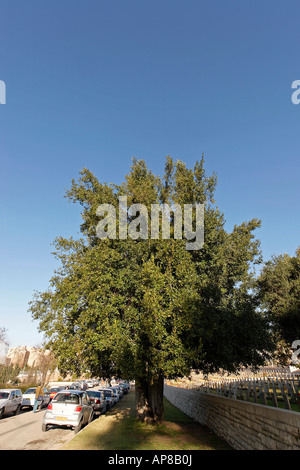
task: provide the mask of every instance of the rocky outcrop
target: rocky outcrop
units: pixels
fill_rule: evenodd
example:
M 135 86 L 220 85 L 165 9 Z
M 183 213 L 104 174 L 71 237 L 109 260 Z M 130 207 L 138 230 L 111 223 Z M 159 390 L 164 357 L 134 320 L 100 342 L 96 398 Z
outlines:
M 6 356 L 6 364 L 15 364 L 19 365 L 19 367 L 23 368 L 26 366 L 32 367 L 40 365 L 50 353 L 50 351 L 45 351 L 39 348 L 23 346 L 18 347 L 9 349 Z

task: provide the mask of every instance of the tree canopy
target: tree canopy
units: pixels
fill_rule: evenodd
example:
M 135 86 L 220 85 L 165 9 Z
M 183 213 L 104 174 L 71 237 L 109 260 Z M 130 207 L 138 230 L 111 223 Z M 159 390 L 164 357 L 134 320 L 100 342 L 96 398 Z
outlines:
M 290 360 L 290 350 L 293 342 L 300 339 L 300 248 L 298 248 L 294 256 L 283 254 L 278 256 L 274 256 L 268 261 L 265 264 L 258 279 L 258 285 L 261 303 L 262 307 L 271 326 L 278 343 L 278 352 L 282 354 L 282 360 L 286 360 L 286 354 Z
M 44 332 L 48 347 L 56 353 L 61 371 L 80 373 L 86 369 L 96 376 L 109 377 L 113 374 L 136 381 L 138 401 L 137 409 L 141 418 L 161 419 L 163 380 L 189 375 L 192 368 L 208 373 L 219 370 L 234 371 L 243 366 L 258 366 L 263 364 L 273 346 L 266 322 L 258 309 L 259 300 L 254 288 L 254 265 L 261 262 L 260 245 L 253 232 L 260 226 L 260 221 L 256 219 L 236 225 L 230 234 L 225 229 L 225 218 L 216 205 L 214 196 L 217 180 L 216 175 L 207 176 L 204 167 L 204 158 L 196 162 L 193 168 L 188 168 L 183 162 L 167 157 L 163 177 L 154 175 L 143 160 L 133 159 L 131 169 L 121 185 L 103 183 L 88 169 L 81 170 L 78 181 L 73 180 L 66 196 L 69 200 L 82 206 L 81 239 L 58 237 L 55 241 L 55 255 L 61 264 L 52 277 L 48 291 L 36 293 L 30 305 L 33 318 L 39 321 L 40 330 Z M 180 239 L 129 239 L 99 239 L 96 228 L 99 221 L 96 210 L 100 204 L 112 204 L 119 215 L 119 196 L 127 196 L 128 205 L 140 203 L 150 210 L 152 204 L 204 205 L 204 244 L 202 249 L 187 251 L 184 237 Z M 171 236 L 174 231 L 174 214 L 170 214 Z M 134 218 L 128 214 L 126 223 L 130 224 Z

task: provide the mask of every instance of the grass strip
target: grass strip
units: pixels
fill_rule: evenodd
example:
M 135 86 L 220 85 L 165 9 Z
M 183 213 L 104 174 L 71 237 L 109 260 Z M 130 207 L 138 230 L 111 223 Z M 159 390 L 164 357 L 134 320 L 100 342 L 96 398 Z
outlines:
M 63 446 L 60 450 L 231 450 L 230 446 L 224 441 L 219 438 L 206 427 L 199 424 L 194 421 L 187 416 L 165 399 L 164 400 L 165 413 L 164 420 L 160 425 L 147 425 L 138 421 L 135 416 L 135 393 L 131 390 L 112 410 L 96 419 L 88 426 L 87 426 L 70 441 Z

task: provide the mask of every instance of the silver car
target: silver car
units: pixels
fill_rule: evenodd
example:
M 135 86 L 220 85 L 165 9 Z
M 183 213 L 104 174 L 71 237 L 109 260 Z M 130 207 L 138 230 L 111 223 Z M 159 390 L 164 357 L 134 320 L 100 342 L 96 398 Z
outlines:
M 73 428 L 75 433 L 78 433 L 85 424 L 89 424 L 92 420 L 94 415 L 93 407 L 87 394 L 85 391 L 71 390 L 65 390 L 57 393 L 48 406 L 42 422 L 42 431 L 46 432 L 49 425 L 68 426 Z
M 108 407 L 107 404 L 105 396 L 104 391 L 94 391 L 96 390 L 91 391 L 87 390 L 87 393 L 89 397 L 94 410 L 94 413 L 99 415 L 106 412 Z
M 111 389 L 105 388 L 107 389 L 99 389 L 99 391 L 103 391 L 104 393 L 105 398 L 107 406 L 107 410 L 108 410 L 113 407 L 114 403 L 115 405 L 115 400 L 113 395 L 113 391 Z
M 17 389 L 1 389 L 0 392 L 0 419 L 4 417 L 7 414 L 14 413 L 15 415 L 18 414 L 21 408 L 22 398 L 22 394 L 21 390 Z
M 109 387 L 109 390 L 110 388 L 113 392 L 113 394 L 115 402 L 116 404 L 120 399 L 120 395 L 118 390 L 117 387 L 112 386 L 114 387 Z
M 123 398 L 124 395 L 122 387 L 121 387 L 118 385 L 113 387 L 116 388 L 119 395 L 119 398 Z

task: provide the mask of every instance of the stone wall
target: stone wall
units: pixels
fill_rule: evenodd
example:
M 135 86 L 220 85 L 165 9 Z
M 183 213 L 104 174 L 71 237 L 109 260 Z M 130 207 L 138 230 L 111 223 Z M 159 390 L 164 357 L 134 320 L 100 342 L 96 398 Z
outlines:
M 164 390 L 164 394 L 168 400 L 187 415 L 196 421 L 210 428 L 214 433 L 228 442 L 234 449 L 241 450 L 300 450 L 300 413 L 223 397 L 210 395 L 195 390 L 191 390 L 165 385 Z

